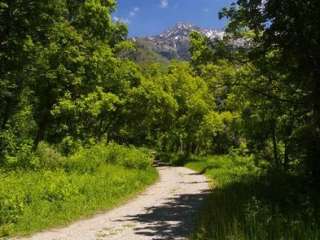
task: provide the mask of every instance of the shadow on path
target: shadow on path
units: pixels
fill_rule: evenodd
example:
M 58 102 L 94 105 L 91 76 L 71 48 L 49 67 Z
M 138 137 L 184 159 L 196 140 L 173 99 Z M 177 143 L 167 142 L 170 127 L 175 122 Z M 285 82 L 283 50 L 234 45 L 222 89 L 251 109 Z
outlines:
M 157 240 L 180 239 L 185 237 L 189 235 L 195 225 L 195 219 L 197 210 L 200 208 L 205 198 L 206 198 L 210 191 L 203 191 L 198 194 L 191 194 L 177 195 L 172 198 L 168 198 L 166 202 L 159 206 L 151 207 L 146 209 L 147 212 L 143 214 L 132 215 L 128 215 L 124 221 L 130 220 L 138 223 L 143 224 L 144 227 L 138 227 L 134 228 L 135 234 L 145 236 L 152 237 L 153 240 Z

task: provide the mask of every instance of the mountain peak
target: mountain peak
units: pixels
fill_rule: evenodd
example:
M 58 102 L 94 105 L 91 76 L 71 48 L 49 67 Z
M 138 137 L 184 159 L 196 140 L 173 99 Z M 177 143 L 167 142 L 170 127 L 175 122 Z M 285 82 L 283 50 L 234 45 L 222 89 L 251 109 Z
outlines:
M 140 39 L 145 42 L 144 43 L 148 42 L 147 44 L 151 50 L 156 52 L 166 58 L 171 59 L 177 58 L 178 59 L 183 59 L 185 60 L 190 59 L 189 48 L 190 42 L 189 37 L 191 32 L 195 31 L 205 35 L 209 38 L 213 40 L 218 39 L 223 39 L 225 32 L 214 29 L 204 29 L 189 23 L 179 22 L 168 30 L 163 32 L 158 35 L 153 36 Z
M 189 23 L 179 22 L 176 25 L 170 28 L 166 31 L 162 33 L 157 36 L 153 36 L 153 38 L 163 38 L 169 40 L 173 38 L 175 38 L 175 40 L 188 39 L 191 32 L 195 31 L 203 34 L 211 39 L 222 39 L 224 35 L 224 32 L 215 29 L 201 28 L 195 25 Z
M 195 28 L 195 25 L 189 23 L 179 22 L 172 28 L 181 29 L 190 29 Z

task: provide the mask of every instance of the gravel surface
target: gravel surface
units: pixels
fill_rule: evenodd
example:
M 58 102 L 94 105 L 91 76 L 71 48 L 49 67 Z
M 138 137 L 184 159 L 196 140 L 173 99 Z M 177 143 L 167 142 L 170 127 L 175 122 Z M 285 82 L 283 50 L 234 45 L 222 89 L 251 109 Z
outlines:
M 136 198 L 130 201 L 124 205 L 103 214 L 96 215 L 90 219 L 78 221 L 65 228 L 51 230 L 39 233 L 29 238 L 22 239 L 43 240 L 143 240 L 186 239 L 195 224 L 195 215 L 205 197 L 209 191 L 209 185 L 205 177 L 183 167 L 159 167 L 160 180 L 155 184 L 150 187 L 143 193 Z

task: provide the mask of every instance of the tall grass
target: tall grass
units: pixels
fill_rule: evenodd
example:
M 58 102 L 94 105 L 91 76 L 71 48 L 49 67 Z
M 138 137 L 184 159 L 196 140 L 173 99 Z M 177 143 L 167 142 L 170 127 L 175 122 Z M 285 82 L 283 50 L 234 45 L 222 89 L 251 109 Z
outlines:
M 282 173 L 270 175 L 255 167 L 252 158 L 233 156 L 213 156 L 204 158 L 198 158 L 186 164 L 186 166 L 198 171 L 206 174 L 213 182 L 214 188 L 206 204 L 201 212 L 196 230 L 190 239 L 202 240 L 204 239 L 225 240 L 313 240 L 320 239 L 320 208 L 319 193 L 303 179 L 297 176 Z
M 0 236 L 23 235 L 51 227 L 63 225 L 77 219 L 91 215 L 101 210 L 109 209 L 129 198 L 156 180 L 158 174 L 151 166 L 153 156 L 146 151 L 112 144 L 108 145 L 100 144 L 88 149 L 83 149 L 70 157 L 63 157 L 55 150 L 46 145 L 42 144 L 33 158 L 33 168 L 2 168 L 0 175 Z

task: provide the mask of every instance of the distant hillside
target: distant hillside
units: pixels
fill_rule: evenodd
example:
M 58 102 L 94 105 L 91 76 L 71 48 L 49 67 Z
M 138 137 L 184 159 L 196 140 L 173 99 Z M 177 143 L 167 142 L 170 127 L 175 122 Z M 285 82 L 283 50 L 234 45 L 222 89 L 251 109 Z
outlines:
M 133 60 L 138 63 L 142 64 L 147 63 L 152 63 L 156 62 L 164 64 L 166 64 L 170 61 L 169 60 L 160 54 L 153 50 L 153 48 L 152 43 L 151 45 L 149 41 L 146 41 L 142 39 L 138 40 L 140 41 L 135 41 L 136 45 L 136 52 L 134 53 Z

